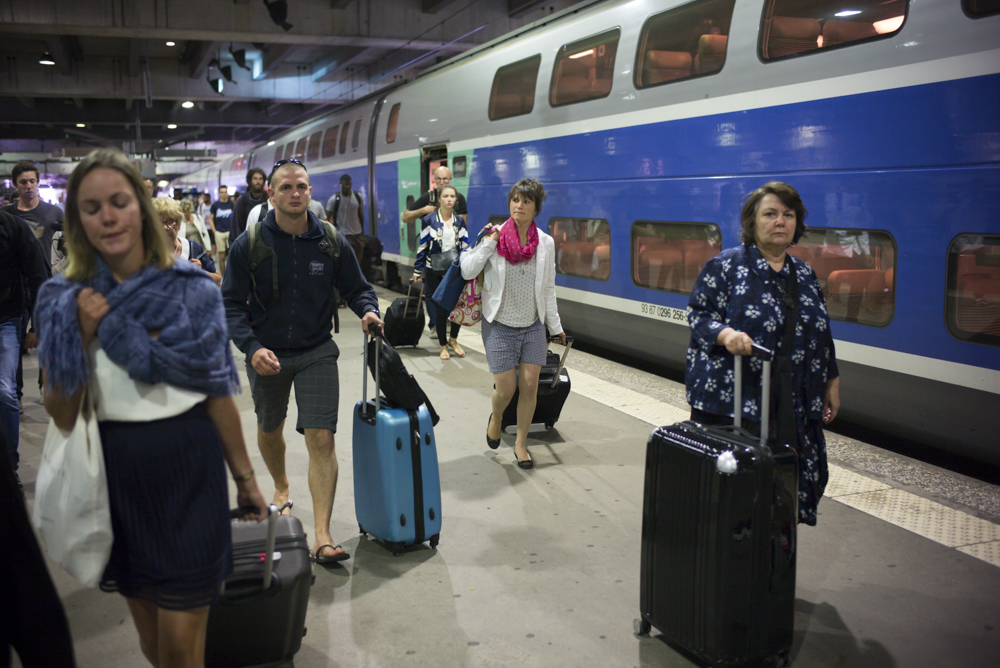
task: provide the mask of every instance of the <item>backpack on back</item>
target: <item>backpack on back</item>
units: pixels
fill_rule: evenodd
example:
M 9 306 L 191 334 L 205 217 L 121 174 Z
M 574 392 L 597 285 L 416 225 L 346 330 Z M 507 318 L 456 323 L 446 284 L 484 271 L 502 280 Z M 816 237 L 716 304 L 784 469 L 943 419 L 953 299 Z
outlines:
M 264 313 L 260 318 L 250 323 L 251 327 L 255 327 L 263 322 L 267 316 L 267 309 L 257 292 L 256 271 L 260 264 L 268 258 L 272 258 L 272 299 L 279 299 L 277 257 L 272 248 L 266 244 L 262 238 L 263 219 L 260 219 L 246 229 L 246 233 L 248 237 L 250 274 L 252 286 L 252 295 Z M 337 230 L 329 222 L 320 220 L 324 230 L 324 238 L 320 242 L 320 250 L 328 255 L 334 263 L 334 272 L 336 276 L 340 258 L 340 247 Z M 339 334 L 339 317 L 338 310 L 335 305 L 334 312 L 334 320 L 335 332 Z

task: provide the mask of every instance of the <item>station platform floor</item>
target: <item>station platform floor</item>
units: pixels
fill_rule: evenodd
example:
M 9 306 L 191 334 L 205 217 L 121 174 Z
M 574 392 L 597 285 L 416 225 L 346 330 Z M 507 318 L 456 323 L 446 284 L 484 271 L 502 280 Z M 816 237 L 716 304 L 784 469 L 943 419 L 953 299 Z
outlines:
M 688 417 L 682 385 L 573 350 L 568 361 L 573 390 L 554 430 L 534 432 L 528 443 L 536 468 L 525 471 L 515 465 L 512 436 L 505 434 L 499 451 L 489 450 L 484 435 L 492 384 L 477 327 L 464 329 L 458 338 L 468 355 L 440 361 L 436 339 L 426 331 L 418 347 L 399 350 L 407 367 L 428 394 L 442 419 L 435 429 L 443 494 L 443 526 L 439 548 L 411 547 L 398 559 L 378 544 L 360 536 L 355 518 L 350 416 L 362 389 L 362 336 L 357 318 L 341 309 L 340 351 L 340 421 L 337 440 L 340 475 L 332 522 L 333 537 L 353 555 L 335 567 L 316 567 L 303 642 L 295 667 L 610 667 L 695 665 L 657 636 L 636 638 L 631 625 L 639 610 L 640 533 L 645 447 L 651 428 Z M 1000 489 L 828 433 L 832 480 L 820 505 L 818 527 L 800 526 L 793 665 L 810 668 L 994 667 L 1000 654 Z M 80 667 L 146 666 L 123 598 L 79 586 L 59 565 L 48 564 L 67 611 Z M 25 408 L 21 429 L 22 477 L 30 504 L 48 418 L 37 398 L 35 359 L 25 358 Z M 306 477 L 308 459 L 303 438 L 294 431 L 295 403 L 291 401 L 285 433 L 293 509 L 312 537 L 314 521 Z M 243 374 L 244 393 L 237 397 L 251 458 L 266 498 L 274 489 L 255 442 L 255 416 Z M 384 309 L 395 294 L 379 289 Z

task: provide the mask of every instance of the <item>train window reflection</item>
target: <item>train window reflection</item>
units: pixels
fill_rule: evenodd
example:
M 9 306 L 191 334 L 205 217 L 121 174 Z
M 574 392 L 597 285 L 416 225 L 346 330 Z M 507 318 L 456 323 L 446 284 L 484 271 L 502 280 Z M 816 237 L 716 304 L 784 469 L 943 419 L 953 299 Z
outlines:
M 320 148 L 322 137 L 322 132 L 315 132 L 309 139 L 307 153 L 307 163 L 311 164 L 312 163 L 319 160 L 320 156 Z
M 361 129 L 361 119 L 355 120 L 354 129 L 352 140 L 352 151 L 356 152 L 359 147 L 359 140 Z
M 334 126 L 327 129 L 324 136 L 322 155 L 323 159 L 332 157 L 336 155 L 338 131 L 338 126 Z
M 494 76 L 489 105 L 489 119 L 493 121 L 530 113 L 533 109 L 537 79 L 541 56 L 536 55 L 499 68 Z
M 561 47 L 556 58 L 550 90 L 550 102 L 552 106 L 557 106 L 606 97 L 610 94 L 612 84 L 616 51 L 620 35 L 620 29 L 615 28 L 605 32 Z
M 306 161 L 306 147 L 308 139 L 304 137 L 297 142 L 294 154 L 294 158 L 300 161 Z
M 555 243 L 556 265 L 557 273 L 604 281 L 610 277 L 610 229 L 608 221 L 599 219 L 567 218 L 552 217 L 548 224 L 548 232 L 553 238 Z
M 986 235 L 964 234 L 953 239 L 948 250 L 947 267 L 946 321 L 949 332 L 959 340 L 1000 347 L 1000 235 Z
M 341 129 L 341 135 L 340 139 L 339 150 L 340 154 L 344 154 L 347 148 L 348 132 L 350 126 L 350 122 L 345 122 Z
M 979 18 L 1000 13 L 1000 0 L 962 0 L 963 9 L 967 15 L 973 18 Z
M 787 252 L 806 261 L 814 270 L 824 292 L 830 319 L 878 327 L 888 325 L 893 316 L 895 299 L 894 278 L 897 253 L 894 240 L 888 232 L 876 230 L 809 228 L 796 245 L 789 248 Z
M 396 103 L 391 108 L 388 120 L 386 132 L 386 143 L 391 143 L 395 142 L 400 111 L 401 111 L 401 103 Z
M 699 273 L 706 262 L 721 251 L 722 237 L 718 226 L 710 223 L 636 221 L 631 228 L 631 273 L 634 284 L 642 287 L 683 294 L 690 294 Z
M 279 146 L 276 150 L 272 165 L 275 164 L 283 158 L 283 147 Z
M 637 88 L 645 88 L 717 72 L 721 70 L 725 61 L 730 23 L 735 0 L 703 0 L 657 14 L 647 19 L 642 29 L 634 70 L 634 83 Z
M 908 0 L 770 0 L 765 5 L 760 34 L 760 57 L 766 61 L 790 57 L 856 43 L 891 37 L 901 29 L 908 11 Z
M 294 157 L 295 147 L 295 142 L 293 141 L 286 144 L 283 159 L 289 159 Z

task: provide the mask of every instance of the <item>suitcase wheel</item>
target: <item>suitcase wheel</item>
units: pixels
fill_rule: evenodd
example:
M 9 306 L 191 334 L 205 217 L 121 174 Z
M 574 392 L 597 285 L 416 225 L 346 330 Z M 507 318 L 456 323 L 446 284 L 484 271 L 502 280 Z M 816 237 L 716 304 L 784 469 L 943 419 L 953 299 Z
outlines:
M 649 634 L 651 629 L 650 623 L 644 619 L 638 618 L 633 620 L 633 633 L 637 636 L 645 636 Z
M 367 538 L 368 534 L 361 524 L 359 522 L 359 533 Z
M 554 427 L 554 423 L 550 423 L 546 422 L 545 424 L 545 428 L 548 430 L 550 430 Z
M 401 556 L 404 552 L 406 544 L 403 542 L 385 542 L 385 547 L 390 550 L 391 554 L 395 557 Z
M 434 534 L 436 535 L 431 536 L 429 540 L 429 544 L 432 549 L 436 549 L 439 543 L 439 534 Z

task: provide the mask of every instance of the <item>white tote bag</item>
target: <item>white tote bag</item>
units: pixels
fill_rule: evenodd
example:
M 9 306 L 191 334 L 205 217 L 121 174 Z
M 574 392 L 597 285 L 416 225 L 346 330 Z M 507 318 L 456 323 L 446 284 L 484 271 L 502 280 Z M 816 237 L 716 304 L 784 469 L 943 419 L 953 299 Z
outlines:
M 106 474 L 97 419 L 95 413 L 92 389 L 85 387 L 77 420 L 71 432 L 63 431 L 50 419 L 37 480 L 33 520 L 47 547 L 50 558 L 63 566 L 82 584 L 88 587 L 97 587 L 110 555 L 113 539 Z

